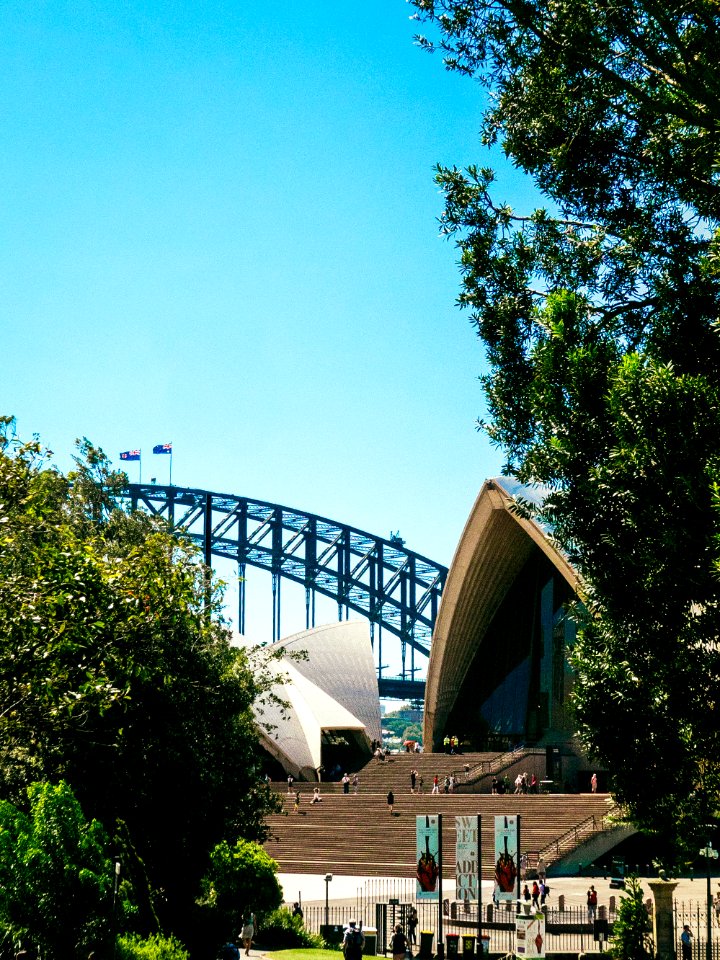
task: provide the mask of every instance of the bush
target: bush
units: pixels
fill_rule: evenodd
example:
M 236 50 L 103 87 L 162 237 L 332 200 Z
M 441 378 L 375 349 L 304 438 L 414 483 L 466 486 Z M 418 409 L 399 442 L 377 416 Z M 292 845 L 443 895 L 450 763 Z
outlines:
M 305 927 L 302 918 L 293 915 L 288 908 L 281 908 L 270 912 L 264 921 L 260 938 L 264 949 L 303 948 L 312 948 L 319 949 L 326 946 L 321 937 L 308 931 Z
M 118 937 L 115 957 L 119 960 L 188 960 L 189 956 L 188 952 L 178 940 L 171 936 L 167 937 L 156 935 L 144 939 L 136 935 Z

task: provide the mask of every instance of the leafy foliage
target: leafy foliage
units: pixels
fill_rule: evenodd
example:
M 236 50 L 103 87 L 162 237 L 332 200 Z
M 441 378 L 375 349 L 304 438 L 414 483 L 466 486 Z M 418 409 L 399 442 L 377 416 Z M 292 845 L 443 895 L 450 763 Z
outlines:
M 118 508 L 115 498 L 127 477 L 112 470 L 105 455 L 86 441 L 79 442 L 76 470 L 66 478 L 53 469 L 39 443 L 22 444 L 13 437 L 11 419 L 1 418 L 0 423 L 0 785 L 4 794 L 22 805 L 26 786 L 36 780 L 66 779 L 90 814 L 109 826 L 121 819 L 135 868 L 146 873 L 156 898 L 146 913 L 156 910 L 163 924 L 183 935 L 211 846 L 224 838 L 263 838 L 263 815 L 277 803 L 261 778 L 251 705 L 266 693 L 270 680 L 242 651 L 232 648 L 220 612 L 221 594 L 192 545 L 175 536 L 156 520 Z
M 165 937 L 161 935 L 156 935 L 146 938 L 131 934 L 119 937 L 115 949 L 115 957 L 119 960 L 188 960 L 189 955 L 187 950 L 173 937 Z
M 297 948 L 320 949 L 325 945 L 322 937 L 307 930 L 301 917 L 293 915 L 288 908 L 283 907 L 273 911 L 265 917 L 262 927 L 262 945 L 265 950 L 273 950 Z
M 110 854 L 110 841 L 98 821 L 87 822 L 67 783 L 55 785 L 35 784 L 29 789 L 30 809 L 27 815 L 8 802 L 0 802 L 0 927 L 10 931 L 14 939 L 28 944 L 46 954 L 65 960 L 87 956 L 89 950 L 106 951 L 112 941 L 114 921 L 131 922 L 134 909 L 127 883 L 120 884 L 117 901 L 113 903 L 114 862 Z
M 616 918 L 613 927 L 613 935 L 608 952 L 615 960 L 650 960 L 654 955 L 652 936 L 652 927 L 647 909 L 644 902 L 644 894 L 637 877 L 630 876 L 626 879 L 624 895 L 620 897 Z
M 717 66 L 720 15 L 715 5 L 699 0 L 680 5 L 654 0 L 627 0 L 609 5 L 590 0 L 413 0 L 418 19 L 434 26 L 437 38 L 419 38 L 424 47 L 442 49 L 447 67 L 478 78 L 491 92 L 482 130 L 485 144 L 499 144 L 516 165 L 530 174 L 547 199 L 547 209 L 517 212 L 496 198 L 492 170 L 439 168 L 437 177 L 446 197 L 441 229 L 458 243 L 462 276 L 461 304 L 468 309 L 487 350 L 490 371 L 483 377 L 489 414 L 485 429 L 507 452 L 506 469 L 525 481 L 550 485 L 543 515 L 583 575 L 587 616 L 574 657 L 577 714 L 586 748 L 613 774 L 615 791 L 638 824 L 692 841 L 696 826 L 713 815 L 720 786 L 718 696 L 720 688 L 719 597 L 720 369 L 720 173 L 720 77 Z
M 199 901 L 201 920 L 205 933 L 205 940 L 219 943 L 239 934 L 243 924 L 243 918 L 252 913 L 256 916 L 258 923 L 262 923 L 265 914 L 277 908 L 282 902 L 282 892 L 277 879 L 278 864 L 256 843 L 239 840 L 232 846 L 223 841 L 210 852 L 210 867 L 202 882 L 202 893 Z

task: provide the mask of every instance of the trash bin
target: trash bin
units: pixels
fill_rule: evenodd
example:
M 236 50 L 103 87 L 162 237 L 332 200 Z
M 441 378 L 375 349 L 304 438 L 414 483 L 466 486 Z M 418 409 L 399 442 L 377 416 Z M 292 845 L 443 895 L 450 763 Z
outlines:
M 420 944 L 419 957 L 423 960 L 431 960 L 433 953 L 434 931 L 420 931 Z
M 364 940 L 363 955 L 373 956 L 377 955 L 377 928 L 373 927 L 363 927 Z
M 474 935 L 463 935 L 462 939 L 463 947 L 463 954 L 469 957 L 474 955 L 476 938 Z
M 331 945 L 339 945 L 342 943 L 344 935 L 344 928 L 342 925 L 330 924 L 326 925 L 321 923 L 320 928 L 320 934 L 324 941 Z
M 455 933 L 448 933 L 446 936 L 446 953 L 447 957 L 457 957 L 459 952 L 459 934 Z

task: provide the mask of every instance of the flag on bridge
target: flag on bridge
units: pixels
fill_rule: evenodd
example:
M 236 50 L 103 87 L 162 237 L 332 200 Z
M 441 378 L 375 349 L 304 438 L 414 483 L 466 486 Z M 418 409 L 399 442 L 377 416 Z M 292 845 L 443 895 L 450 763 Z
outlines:
M 120 459 L 124 461 L 141 461 L 141 451 L 137 449 L 125 451 L 120 453 Z
M 172 442 L 168 443 L 153 446 L 153 454 L 172 454 Z

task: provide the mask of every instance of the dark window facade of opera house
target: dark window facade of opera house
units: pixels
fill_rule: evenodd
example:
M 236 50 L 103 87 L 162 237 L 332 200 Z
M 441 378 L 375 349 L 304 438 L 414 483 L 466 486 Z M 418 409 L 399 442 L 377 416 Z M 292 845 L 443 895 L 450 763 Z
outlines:
M 474 750 L 506 750 L 521 743 L 530 744 L 568 738 L 573 730 L 567 701 L 573 678 L 566 658 L 575 638 L 575 626 L 565 609 L 575 598 L 569 585 L 543 553 L 534 548 L 505 595 L 484 635 L 472 637 L 472 645 L 477 651 L 447 720 L 445 730 L 456 735 Z

